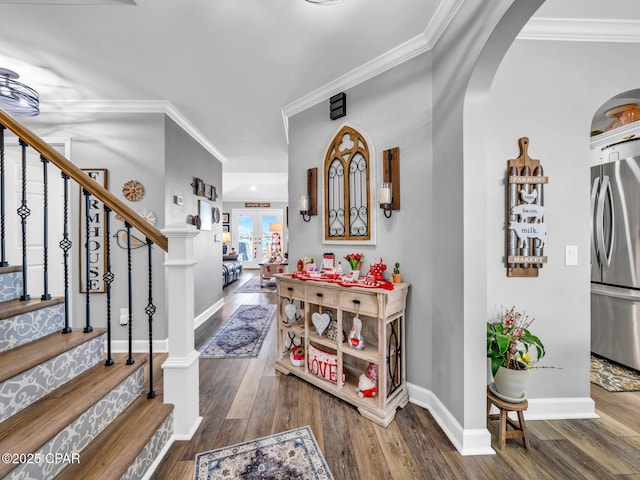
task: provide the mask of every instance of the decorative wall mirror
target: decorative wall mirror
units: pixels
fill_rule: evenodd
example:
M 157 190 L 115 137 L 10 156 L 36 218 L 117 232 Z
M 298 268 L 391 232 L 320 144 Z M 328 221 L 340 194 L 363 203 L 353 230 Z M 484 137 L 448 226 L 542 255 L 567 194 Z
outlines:
M 324 223 L 325 241 L 368 241 L 372 238 L 371 231 L 371 194 L 370 179 L 371 175 L 370 160 L 370 151 L 364 136 L 350 126 L 343 126 L 334 138 L 328 148 L 325 159 L 323 176 L 324 190 Z

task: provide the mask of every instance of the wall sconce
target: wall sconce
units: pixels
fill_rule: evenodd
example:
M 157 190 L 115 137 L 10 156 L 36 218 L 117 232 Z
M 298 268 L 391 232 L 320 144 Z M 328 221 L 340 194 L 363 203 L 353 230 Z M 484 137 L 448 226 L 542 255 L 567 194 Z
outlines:
M 303 194 L 298 201 L 298 209 L 305 222 L 309 222 L 312 216 L 317 215 L 316 205 L 317 193 L 317 168 L 312 168 L 307 170 L 307 194 Z
M 399 156 L 399 146 L 383 152 L 383 167 L 383 182 L 378 189 L 378 202 L 383 211 L 386 218 L 390 218 L 393 210 L 400 210 L 400 179 Z

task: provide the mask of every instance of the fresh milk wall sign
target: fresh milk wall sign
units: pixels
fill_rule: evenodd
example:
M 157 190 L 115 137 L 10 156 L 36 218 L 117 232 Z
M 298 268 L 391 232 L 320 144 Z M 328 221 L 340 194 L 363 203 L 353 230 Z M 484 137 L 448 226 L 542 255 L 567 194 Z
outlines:
M 520 157 L 508 161 L 507 204 L 507 248 L 507 275 L 511 277 L 535 277 L 548 259 L 543 253 L 547 238 L 547 230 L 544 220 L 544 187 L 548 182 L 548 177 L 543 175 L 543 169 L 539 160 L 532 159 L 528 155 L 529 138 L 523 137 L 519 139 L 520 151 Z

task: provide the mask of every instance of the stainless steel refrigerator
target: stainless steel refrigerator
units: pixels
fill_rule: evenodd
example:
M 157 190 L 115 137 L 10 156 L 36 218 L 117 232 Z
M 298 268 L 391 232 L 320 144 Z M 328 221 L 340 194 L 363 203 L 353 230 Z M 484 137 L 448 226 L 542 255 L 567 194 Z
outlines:
M 632 139 L 603 148 L 603 164 L 591 168 L 591 183 L 592 235 L 591 242 L 591 350 L 595 353 L 625 365 L 640 370 L 640 139 Z

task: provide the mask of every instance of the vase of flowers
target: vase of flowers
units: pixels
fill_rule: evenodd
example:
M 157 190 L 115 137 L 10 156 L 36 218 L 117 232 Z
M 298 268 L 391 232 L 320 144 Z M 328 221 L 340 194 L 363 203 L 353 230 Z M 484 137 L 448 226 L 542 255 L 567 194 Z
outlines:
M 351 276 L 356 280 L 360 275 L 360 271 L 363 258 L 364 260 L 365 255 L 361 253 L 353 253 L 347 254 L 344 258 L 348 261 L 351 271 Z
M 536 362 L 543 358 L 546 352 L 544 346 L 538 337 L 532 334 L 529 328 L 534 319 L 518 311 L 514 306 L 509 309 L 502 309 L 496 322 L 487 322 L 487 357 L 491 359 L 491 367 L 494 378 L 494 387 L 498 393 L 514 399 L 524 398 L 524 390 L 527 374 Z M 535 352 L 535 357 L 531 357 L 530 350 Z

